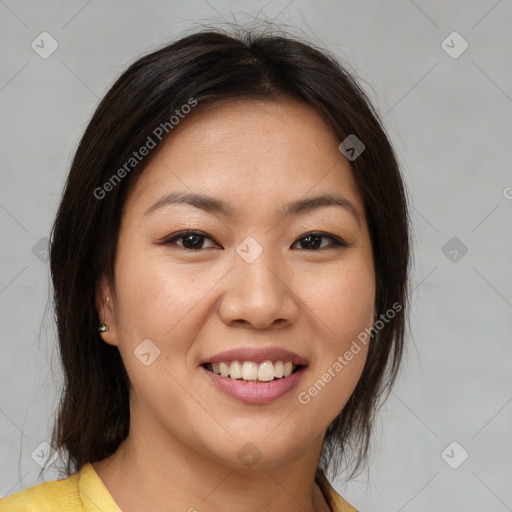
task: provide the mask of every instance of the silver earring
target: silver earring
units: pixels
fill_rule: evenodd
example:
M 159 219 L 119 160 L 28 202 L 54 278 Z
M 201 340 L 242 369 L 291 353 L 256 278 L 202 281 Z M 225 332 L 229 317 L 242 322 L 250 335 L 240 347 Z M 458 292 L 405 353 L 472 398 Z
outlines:
M 98 327 L 98 332 L 101 333 L 107 332 L 109 330 L 109 326 L 107 324 L 101 323 L 99 329 Z M 106 299 L 106 303 L 108 304 L 109 298 L 108 296 Z

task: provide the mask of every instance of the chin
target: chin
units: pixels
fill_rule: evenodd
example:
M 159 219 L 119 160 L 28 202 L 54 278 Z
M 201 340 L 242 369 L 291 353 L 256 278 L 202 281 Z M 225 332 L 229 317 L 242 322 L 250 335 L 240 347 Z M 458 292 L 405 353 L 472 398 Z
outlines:
M 233 469 L 250 471 L 267 470 L 283 465 L 288 465 L 291 460 L 297 458 L 299 454 L 317 445 L 320 450 L 324 434 L 315 432 L 306 437 L 303 423 L 299 424 L 291 419 L 293 415 L 291 414 L 283 423 L 283 418 L 275 419 L 271 422 L 265 422 L 264 426 L 249 420 L 242 423 L 246 426 L 240 430 L 238 424 L 237 432 L 244 432 L 236 436 L 227 424 L 226 428 L 233 436 L 226 434 L 213 445 L 211 437 L 204 440 L 209 445 L 209 450 L 216 463 L 220 462 L 224 465 Z M 285 427 L 285 422 L 292 422 L 295 428 L 291 429 Z M 248 422 L 252 423 L 252 427 L 248 426 Z

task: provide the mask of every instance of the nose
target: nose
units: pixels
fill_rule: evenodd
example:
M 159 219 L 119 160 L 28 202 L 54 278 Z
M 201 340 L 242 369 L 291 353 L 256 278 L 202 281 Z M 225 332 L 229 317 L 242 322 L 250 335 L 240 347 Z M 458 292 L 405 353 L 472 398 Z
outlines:
M 292 271 L 283 264 L 279 265 L 276 258 L 272 256 L 271 251 L 264 250 L 256 260 L 249 263 L 235 253 L 234 260 L 234 266 L 224 280 L 225 289 L 218 308 L 218 313 L 224 323 L 230 326 L 237 326 L 255 329 L 284 328 L 296 322 L 299 314 L 299 300 L 293 290 L 291 279 Z

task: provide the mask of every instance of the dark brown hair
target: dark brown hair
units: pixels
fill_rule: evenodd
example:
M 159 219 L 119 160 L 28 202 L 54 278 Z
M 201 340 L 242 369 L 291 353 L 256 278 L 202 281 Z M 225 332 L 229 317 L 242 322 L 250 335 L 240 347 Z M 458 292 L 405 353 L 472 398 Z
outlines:
M 363 199 L 373 250 L 376 284 L 375 306 L 378 317 L 398 303 L 402 308 L 377 331 L 372 331 L 367 360 L 361 377 L 346 406 L 327 429 L 320 465 L 321 469 L 338 471 L 341 460 L 355 475 L 367 459 L 374 417 L 383 396 L 387 397 L 396 378 L 402 356 L 406 331 L 409 264 L 409 220 L 406 194 L 396 157 L 377 114 L 360 86 L 331 53 L 287 35 L 255 33 L 243 29 L 233 35 L 217 30 L 204 30 L 182 38 L 136 61 L 116 81 L 97 108 L 80 142 L 73 161 L 52 231 L 50 248 L 51 270 L 60 355 L 64 373 L 64 386 L 52 436 L 52 446 L 65 457 L 65 473 L 70 474 L 86 463 L 101 460 L 114 452 L 129 433 L 129 381 L 117 348 L 104 342 L 97 331 L 99 320 L 95 305 L 95 289 L 102 273 L 112 280 L 117 241 L 123 207 L 130 189 L 163 142 L 154 137 L 157 147 L 108 188 L 108 193 L 97 193 L 132 156 L 160 126 L 167 126 L 171 137 L 170 116 L 193 99 L 198 107 L 230 99 L 253 99 L 271 102 L 290 96 L 309 105 L 324 118 L 340 142 L 353 133 L 365 144 L 365 151 L 350 164 Z

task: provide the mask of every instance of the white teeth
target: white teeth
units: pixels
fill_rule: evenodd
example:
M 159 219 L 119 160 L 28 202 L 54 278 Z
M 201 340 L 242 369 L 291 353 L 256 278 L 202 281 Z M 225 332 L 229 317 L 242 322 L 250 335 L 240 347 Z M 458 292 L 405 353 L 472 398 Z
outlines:
M 290 361 L 285 362 L 281 361 L 272 362 L 270 359 L 259 364 L 255 362 L 249 361 L 240 362 L 235 360 L 230 362 L 211 363 L 206 367 L 214 373 L 223 377 L 229 377 L 233 379 L 241 379 L 247 381 L 258 382 L 269 382 L 275 379 L 286 377 L 291 375 L 296 366 Z
M 227 363 L 221 362 L 219 366 L 220 371 L 220 375 L 223 377 L 228 377 L 230 373 L 230 367 L 226 364 Z
M 242 371 L 242 378 L 245 380 L 257 380 L 259 375 L 257 363 L 245 361 L 243 364 Z
M 273 380 L 275 375 L 273 362 L 269 361 L 264 361 L 266 362 L 261 363 L 258 368 L 258 380 L 265 382 L 267 382 Z
M 233 361 L 230 366 L 230 377 L 234 379 L 238 379 L 242 377 L 242 367 L 238 361 Z

